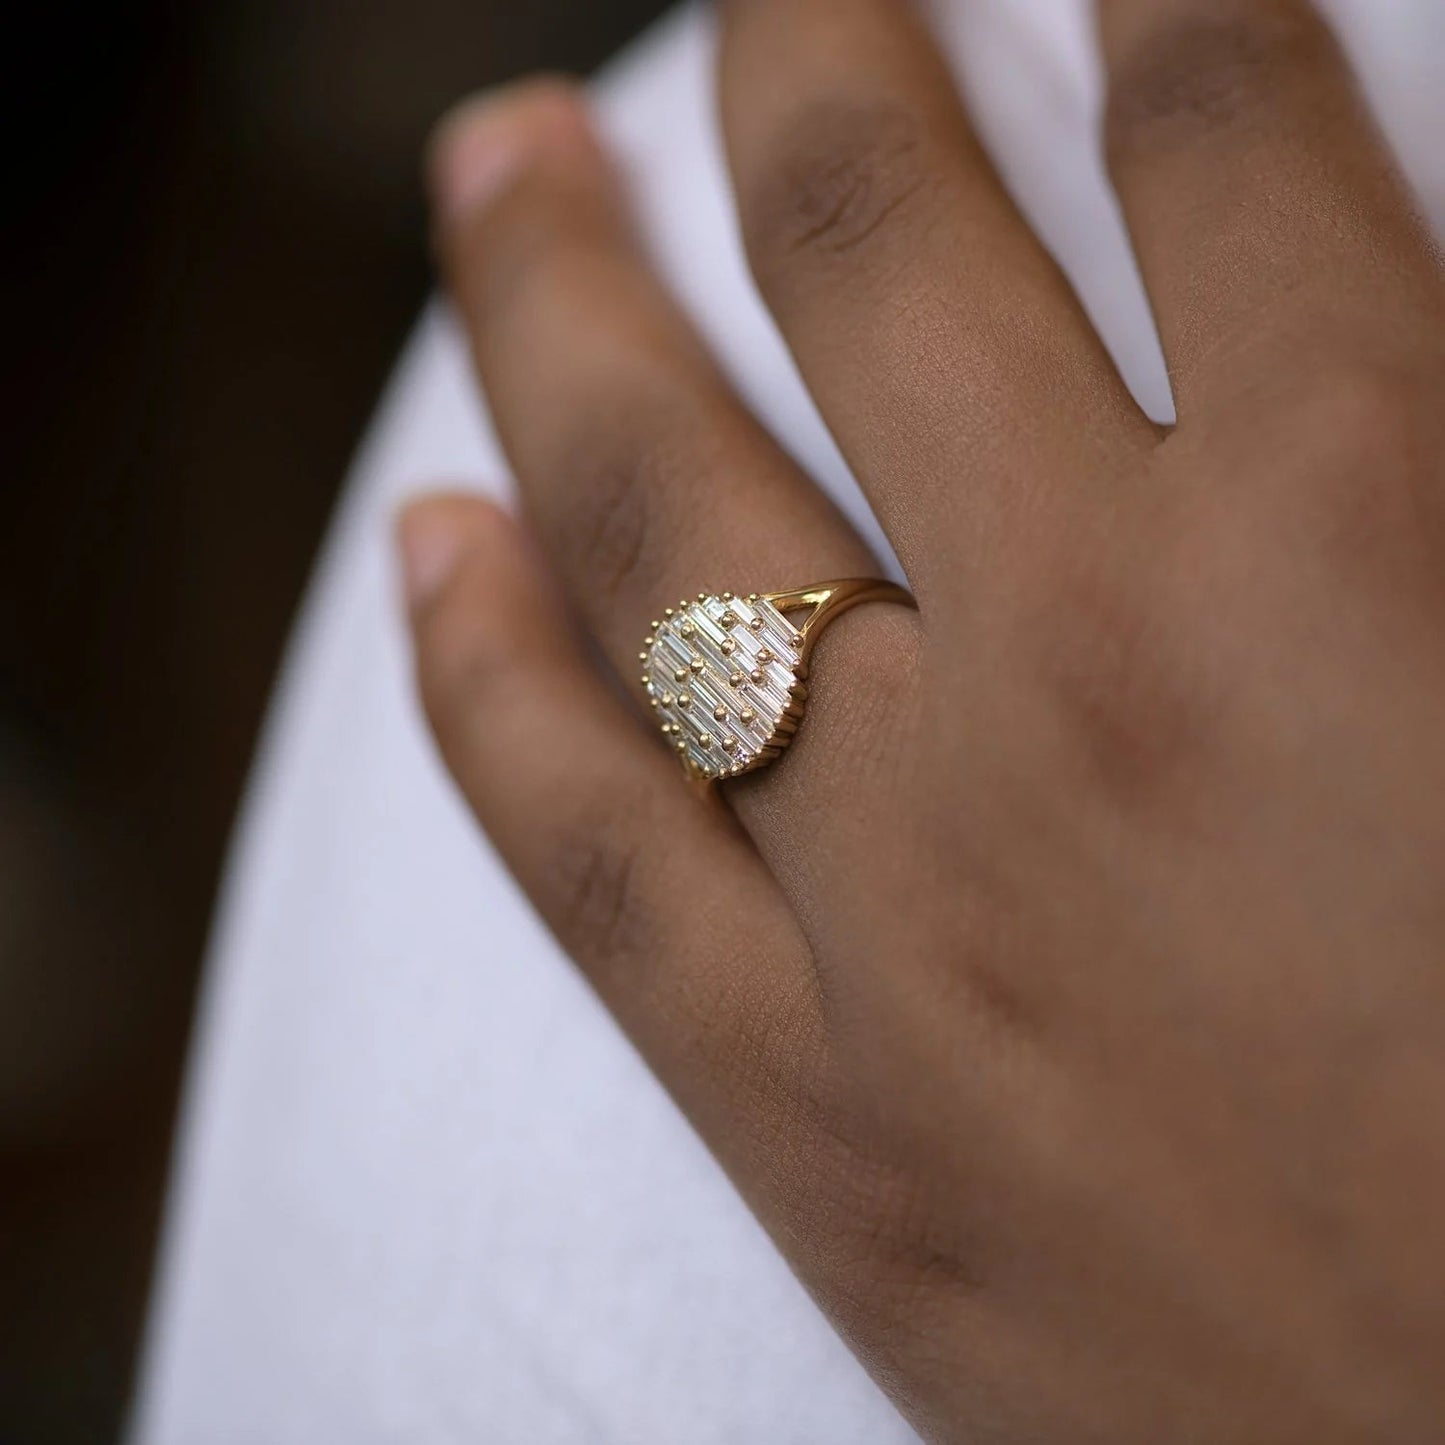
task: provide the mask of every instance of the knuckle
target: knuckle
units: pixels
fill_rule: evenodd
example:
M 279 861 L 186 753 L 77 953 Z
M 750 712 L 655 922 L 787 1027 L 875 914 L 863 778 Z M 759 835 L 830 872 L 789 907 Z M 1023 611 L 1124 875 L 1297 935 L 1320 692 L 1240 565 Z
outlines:
M 696 404 L 643 381 L 629 397 L 623 387 L 578 406 L 576 430 L 561 442 L 556 467 L 557 483 L 546 500 L 553 535 L 567 573 L 599 592 L 606 603 L 663 597 L 671 560 L 686 543 L 684 512 L 670 503 L 684 479 L 692 483 L 713 469 L 708 450 L 714 430 Z
M 643 476 L 652 455 L 651 444 L 635 441 L 621 446 L 613 438 L 602 438 L 594 449 L 579 448 L 561 470 L 564 481 L 561 499 L 566 503 L 556 520 L 560 549 L 568 564 L 567 571 L 611 600 L 630 588 L 645 588 L 647 578 L 657 573 L 654 515 Z
M 1316 371 L 1296 406 L 1291 422 L 1298 435 L 1322 444 L 1323 454 L 1334 457 L 1348 469 L 1412 460 L 1424 417 L 1434 405 L 1420 390 L 1416 373 L 1401 367 L 1376 365 L 1364 360 L 1351 360 Z
M 691 992 L 690 1009 L 672 1026 L 700 1067 L 718 1079 L 729 1079 L 729 1090 L 736 1117 L 750 1120 L 759 1149 L 816 1148 L 833 1124 L 832 1099 L 825 1080 L 828 1043 L 819 1029 L 816 1012 L 817 984 L 810 971 L 800 973 L 792 989 L 771 987 L 762 995 L 755 981 L 762 972 L 775 981 L 779 974 L 768 966 L 775 956 L 770 945 L 759 940 L 741 940 L 719 965 L 709 969 L 706 982 Z
M 566 949 L 594 966 L 625 959 L 647 957 L 654 951 L 658 932 L 654 912 L 639 888 L 644 834 L 629 811 L 610 806 L 596 808 L 554 840 L 548 872 L 552 897 L 548 920 Z
M 1302 5 L 1271 0 L 1261 4 L 1237 0 L 1216 4 L 1199 2 L 1171 6 L 1151 23 L 1114 69 L 1105 116 L 1106 145 L 1112 161 L 1120 161 L 1156 147 L 1171 148 L 1236 126 L 1251 117 L 1291 70 L 1317 57 L 1326 38 L 1321 26 Z
M 908 217 L 913 201 L 926 189 L 928 173 L 922 121 L 905 106 L 889 102 L 862 103 L 834 98 L 815 103 L 794 123 L 753 186 L 744 194 L 744 222 L 752 264 L 764 289 L 790 271 L 798 259 L 836 260 L 866 246 L 874 248 Z
M 1095 787 L 1124 808 L 1147 808 L 1199 782 L 1207 770 L 1202 763 L 1215 727 L 1219 701 L 1208 686 L 1213 648 L 1203 604 L 1181 606 L 1175 589 L 1126 576 L 1125 569 L 1074 563 L 1059 568 L 1027 627 L 1030 648 L 1063 722 L 1067 748 Z
M 955 1016 L 964 1021 L 983 1047 L 1015 1049 L 1022 1043 L 1036 1041 L 1047 1027 L 1043 1002 L 1028 985 L 1025 930 L 1013 906 L 1004 900 L 1004 890 L 991 880 L 992 864 L 986 859 L 971 860 L 972 886 L 960 889 L 962 919 L 956 923 L 957 941 L 953 953 L 934 974 L 934 986 L 941 990 Z
M 829 1267 L 830 1291 L 841 1327 L 891 1372 L 912 1373 L 929 1364 L 936 1324 L 990 1287 L 998 1262 L 968 1208 L 959 1209 L 957 1198 L 944 1210 L 915 1172 L 867 1147 L 832 1139 L 819 1170 L 829 1200 L 819 1232 L 832 1238 Z
M 1445 439 L 1437 414 L 1438 377 L 1426 382 L 1417 371 L 1354 360 L 1317 372 L 1300 395 L 1281 408 L 1275 424 L 1279 433 L 1269 451 L 1276 460 L 1270 491 L 1281 513 L 1279 531 L 1287 531 L 1297 544 L 1323 557 L 1341 579 L 1373 572 L 1401 580 L 1423 566 L 1428 573 L 1438 567 L 1438 548 L 1444 523 L 1436 462 Z

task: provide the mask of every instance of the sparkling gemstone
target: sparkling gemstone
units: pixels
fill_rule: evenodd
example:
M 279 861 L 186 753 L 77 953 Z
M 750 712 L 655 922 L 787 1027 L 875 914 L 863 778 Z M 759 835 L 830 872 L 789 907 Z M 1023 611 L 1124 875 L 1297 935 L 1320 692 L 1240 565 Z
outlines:
M 670 625 L 654 627 L 647 643 L 648 695 L 686 767 L 698 776 L 718 776 L 720 751 L 724 754 L 723 773 L 743 771 L 776 741 L 799 686 L 789 667 L 767 667 L 794 647 L 795 628 L 763 597 L 707 596 L 669 611 Z M 665 687 L 664 681 L 687 682 L 687 690 L 675 692 Z

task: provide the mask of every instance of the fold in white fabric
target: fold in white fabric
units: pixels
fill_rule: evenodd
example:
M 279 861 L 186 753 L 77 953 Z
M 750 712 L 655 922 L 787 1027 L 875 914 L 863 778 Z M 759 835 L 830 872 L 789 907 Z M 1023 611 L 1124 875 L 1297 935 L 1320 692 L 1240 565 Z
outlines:
M 413 701 L 388 552 L 390 516 L 405 493 L 439 482 L 507 483 L 449 315 L 433 306 L 420 323 L 353 472 L 284 669 L 236 842 L 212 947 L 133 1441 L 138 1445 L 370 1445 L 391 1442 L 664 1445 L 886 1445 L 915 1437 L 831 1332 L 692 1133 L 533 916 L 442 775 Z M 961 0 L 937 5 L 938 23 L 990 146 L 1021 204 L 1065 267 L 1138 397 L 1158 417 L 1171 408 L 1157 343 L 1094 137 L 1099 82 L 1083 0 Z M 744 274 L 713 126 L 709 19 L 689 8 L 664 23 L 603 76 L 596 95 L 605 126 L 629 167 L 659 261 L 756 409 L 881 546 L 882 542 Z M 1436 223 L 1445 220 L 1445 7 L 1436 0 L 1337 0 L 1329 8 Z

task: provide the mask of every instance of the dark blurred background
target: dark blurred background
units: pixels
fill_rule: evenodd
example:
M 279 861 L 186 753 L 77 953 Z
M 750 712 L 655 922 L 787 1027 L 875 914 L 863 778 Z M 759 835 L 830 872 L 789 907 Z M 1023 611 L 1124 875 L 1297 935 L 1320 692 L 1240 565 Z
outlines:
M 588 71 L 664 7 L 655 0 L 133 0 L 130 5 L 29 7 L 9 37 L 9 389 L 17 447 L 0 492 L 0 1442 L 112 1441 L 124 1416 L 146 1300 L 186 1040 L 223 849 L 284 637 L 350 453 L 429 281 L 416 157 L 431 121 L 461 93 L 535 67 Z

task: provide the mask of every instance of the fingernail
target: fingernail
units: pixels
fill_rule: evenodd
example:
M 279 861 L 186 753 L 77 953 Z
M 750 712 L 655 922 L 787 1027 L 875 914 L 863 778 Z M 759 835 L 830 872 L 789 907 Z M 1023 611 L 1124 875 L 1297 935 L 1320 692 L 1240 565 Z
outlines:
M 461 104 L 440 121 L 429 146 L 428 169 L 435 207 L 446 219 L 455 220 L 485 208 L 502 192 L 517 173 L 524 159 L 525 129 L 515 122 L 516 109 L 505 94 L 479 97 Z
M 422 501 L 406 508 L 398 517 L 397 532 L 405 600 L 409 609 L 415 611 L 425 606 L 440 592 L 454 571 L 462 551 L 462 536 L 454 510 Z

